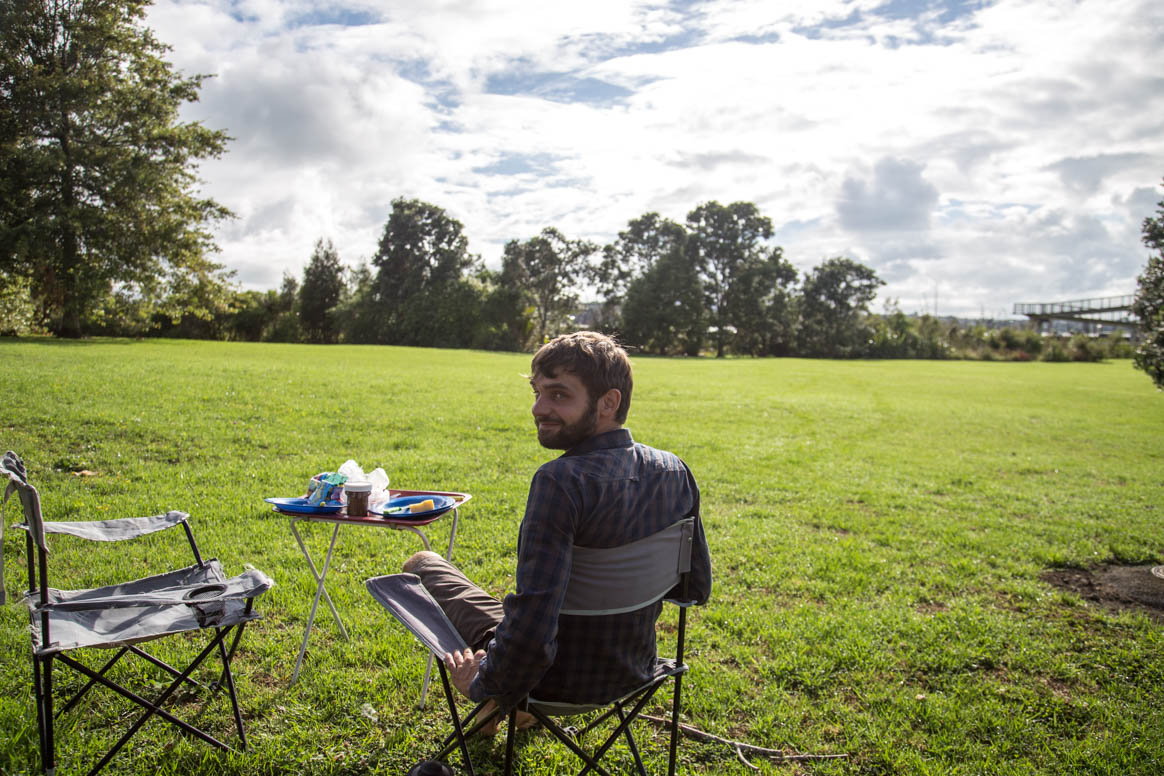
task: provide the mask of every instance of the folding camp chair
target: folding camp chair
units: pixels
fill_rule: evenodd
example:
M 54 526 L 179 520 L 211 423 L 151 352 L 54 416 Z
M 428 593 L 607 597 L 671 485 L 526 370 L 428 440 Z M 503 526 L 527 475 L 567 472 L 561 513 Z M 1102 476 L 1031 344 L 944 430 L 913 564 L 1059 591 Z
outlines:
M 630 727 L 657 690 L 670 679 L 674 678 L 668 775 L 675 774 L 682 675 L 688 670 L 684 662 L 686 608 L 694 603 L 687 594 L 696 517 L 688 517 L 642 540 L 610 549 L 575 547 L 569 581 L 561 614 L 599 617 L 635 611 L 665 599 L 680 606 L 675 659 L 657 659 L 653 679 L 630 693 L 602 704 L 574 704 L 526 699 L 509 713 L 505 773 L 511 775 L 517 709 L 528 711 L 586 764 L 579 774 L 591 771 L 610 776 L 599 761 L 620 737 L 625 737 L 639 774 L 647 775 Z M 475 774 L 466 741 L 492 721 L 501 710 L 474 722 L 486 704 L 478 704 L 463 720 L 459 715 L 442 656 L 468 647 L 466 643 L 414 574 L 395 574 L 369 579 L 366 584 L 372 596 L 436 655 L 454 729 L 433 759 L 442 760 L 458 747 L 469 776 Z M 617 714 L 619 722 L 602 744 L 588 753 L 581 745 L 581 737 Z M 582 714 L 605 708 L 604 712 L 579 731 L 563 729 L 552 718 Z
M 185 512 L 172 511 L 156 516 L 98 521 L 44 522 L 38 492 L 29 481 L 22 460 L 10 451 L 0 461 L 0 474 L 9 479 L 3 502 L 14 492 L 19 494 L 26 522 L 15 526 L 26 531 L 29 585 L 24 599 L 30 610 L 35 695 L 42 767 L 47 775 L 56 772 L 54 729 L 55 718 L 71 709 L 98 683 L 139 704 L 145 711 L 90 771 L 90 775 L 98 773 L 154 714 L 179 727 L 183 732 L 225 750 L 231 747 L 161 708 L 182 685 L 204 686 L 190 676 L 209 654 L 218 651 L 223 670 L 211 690 L 227 687 L 241 748 L 246 749 L 245 733 L 230 665 L 245 624 L 261 616 L 253 610 L 254 599 L 272 587 L 272 581 L 260 571 L 249 570 L 236 577 L 226 578 L 217 559 L 202 560 Z M 192 566 L 128 582 L 86 590 L 62 590 L 49 587 L 47 534 L 63 534 L 102 542 L 121 541 L 161 531 L 181 524 L 196 561 Z M 127 654 L 134 654 L 173 677 L 166 689 L 151 700 L 118 683 L 107 674 Z M 207 630 L 210 640 L 184 671 L 171 666 L 138 646 L 143 642 L 175 634 Z M 58 711 L 54 711 L 54 667 L 58 662 L 73 669 L 89 680 Z M 85 648 L 110 648 L 117 651 L 96 670 L 68 653 Z

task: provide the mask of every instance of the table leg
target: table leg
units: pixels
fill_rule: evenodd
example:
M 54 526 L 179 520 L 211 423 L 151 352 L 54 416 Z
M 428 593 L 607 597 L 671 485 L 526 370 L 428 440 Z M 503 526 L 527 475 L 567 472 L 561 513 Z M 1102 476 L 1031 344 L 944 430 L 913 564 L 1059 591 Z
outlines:
M 434 654 L 430 651 L 428 656 L 421 694 L 417 708 L 423 710 L 426 706 L 426 698 L 431 679 L 434 660 Z
M 426 535 L 420 529 L 415 526 L 403 526 L 402 530 L 410 531 L 416 534 L 420 537 L 425 550 L 431 551 L 431 547 Z
M 453 512 L 454 515 L 450 535 L 448 549 L 445 560 L 452 561 L 453 554 L 453 550 L 455 542 L 459 518 L 459 511 L 454 507 Z
M 322 571 L 317 577 L 318 583 L 316 592 L 297 659 L 291 682 L 292 684 L 296 682 L 300 671 L 317 608 L 321 597 L 326 595 L 325 580 L 329 567 L 340 526 L 337 522 L 334 528 Z M 349 638 L 339 619 L 338 615 L 328 596 L 328 603 L 345 639 Z M 301 547 L 307 556 L 307 552 L 296 530 L 296 538 L 300 540 Z M 314 566 L 308 555 L 308 561 L 314 575 L 315 571 Z
M 293 533 L 306 560 L 314 578 L 322 586 L 322 577 L 317 571 L 312 559 L 302 539 L 295 526 L 296 521 L 292 521 L 291 525 Z M 350 639 L 326 588 L 323 588 L 323 597 L 331 612 L 334 620 L 345 640 Z M 332 539 L 332 547 L 334 547 L 336 533 L 338 533 L 339 525 L 337 522 Z M 330 558 L 331 550 L 329 546 L 328 557 Z M 324 573 L 326 575 L 326 563 Z

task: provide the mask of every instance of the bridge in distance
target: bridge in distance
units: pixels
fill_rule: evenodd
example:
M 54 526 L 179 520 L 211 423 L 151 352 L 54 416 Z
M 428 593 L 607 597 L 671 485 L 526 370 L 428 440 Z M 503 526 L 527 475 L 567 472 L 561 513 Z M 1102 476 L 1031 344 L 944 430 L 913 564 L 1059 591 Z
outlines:
M 1070 321 L 1110 326 L 1119 326 L 1135 329 L 1140 321 L 1130 312 L 1135 296 L 1131 295 L 1118 296 L 1045 303 L 1015 303 L 1014 308 L 1015 315 L 1025 315 L 1041 329 L 1050 324 L 1054 320 Z

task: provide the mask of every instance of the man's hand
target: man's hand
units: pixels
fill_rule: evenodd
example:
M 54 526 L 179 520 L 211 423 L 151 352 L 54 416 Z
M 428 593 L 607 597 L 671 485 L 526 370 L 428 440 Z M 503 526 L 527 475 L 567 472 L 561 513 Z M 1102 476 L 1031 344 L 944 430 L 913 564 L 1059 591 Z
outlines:
M 465 696 L 469 697 L 469 687 L 478 672 L 479 666 L 486 653 L 483 649 L 473 653 L 471 649 L 466 648 L 463 652 L 445 653 L 444 662 L 449 671 L 452 684 Z M 529 712 L 517 711 L 516 729 L 524 730 L 536 724 L 537 720 Z M 500 715 L 480 731 L 481 735 L 492 736 L 498 732 L 506 716 Z M 481 711 L 481 719 L 485 719 L 495 712 L 497 705 L 493 699 L 489 699 Z
M 467 647 L 463 652 L 445 653 L 444 662 L 449 671 L 452 684 L 465 696 L 469 698 L 469 688 L 479 669 L 480 662 L 486 654 L 484 650 L 479 650 L 475 653 Z

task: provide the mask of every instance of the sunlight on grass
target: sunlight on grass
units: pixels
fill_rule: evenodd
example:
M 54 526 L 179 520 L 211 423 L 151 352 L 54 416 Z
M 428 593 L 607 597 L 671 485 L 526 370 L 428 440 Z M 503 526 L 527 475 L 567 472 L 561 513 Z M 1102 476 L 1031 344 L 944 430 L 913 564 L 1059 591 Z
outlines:
M 764 773 L 868 774 L 1155 773 L 1164 771 L 1164 644 L 1160 621 L 1138 610 L 1111 611 L 1049 586 L 1038 577 L 1047 567 L 1164 563 L 1164 398 L 1126 362 L 1088 364 L 637 359 L 629 426 L 639 441 L 676 451 L 699 479 L 717 579 L 711 604 L 693 614 L 686 720 L 703 730 L 761 746 L 850 755 L 846 760 L 781 765 L 755 760 Z M 455 552 L 459 565 L 498 595 L 511 586 L 517 531 L 530 475 L 551 454 L 537 446 L 529 416 L 528 356 L 457 351 L 159 341 L 2 341 L 2 445 L 23 454 L 49 519 L 91 519 L 187 510 L 203 550 L 236 574 L 248 562 L 276 579 L 236 660 L 252 751 L 226 756 L 183 740 L 156 721 L 109 768 L 110 773 L 402 773 L 444 734 L 437 703 L 415 710 L 424 656 L 363 590 L 365 577 L 393 571 L 420 543 L 408 533 L 366 529 L 341 532 L 329 589 L 353 639 L 346 643 L 322 608 L 298 685 L 288 685 L 314 586 L 287 526 L 261 499 L 302 494 L 309 476 L 351 459 L 387 470 L 395 487 L 470 491 Z M 0 774 L 37 769 L 25 611 L 10 604 L 0 618 L 4 650 L 0 665 Z M 119 554 L 62 540 L 52 544 L 59 585 L 82 588 L 187 559 L 185 542 L 152 536 Z M 76 726 L 61 726 L 62 770 L 75 771 L 119 734 L 121 705 L 106 698 Z M 685 742 L 684 773 L 752 773 L 723 747 Z M 526 773 L 570 772 L 568 760 L 545 735 L 521 737 Z M 4 535 L 8 595 L 17 598 L 25 583 L 23 535 L 11 530 Z M 665 760 L 665 736 L 643 729 L 645 756 L 656 770 Z M 326 528 L 306 528 L 313 554 L 326 550 Z M 503 742 L 481 744 L 485 761 L 500 765 Z M 435 549 L 448 544 L 447 520 L 431 526 Z M 214 699 L 206 718 L 227 707 Z

